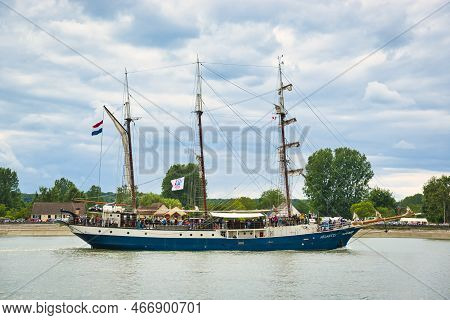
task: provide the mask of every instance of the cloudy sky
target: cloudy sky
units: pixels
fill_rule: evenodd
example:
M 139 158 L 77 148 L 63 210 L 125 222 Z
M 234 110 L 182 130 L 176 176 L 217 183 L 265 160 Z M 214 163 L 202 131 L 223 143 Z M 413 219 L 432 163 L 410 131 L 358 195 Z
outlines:
M 289 116 L 298 118 L 297 126 L 288 129 L 290 140 L 301 139 L 303 148 L 290 156 L 300 165 L 315 150 L 325 147 L 352 147 L 367 155 L 376 174 L 371 184 L 391 189 L 398 199 L 421 191 L 422 186 L 432 175 L 450 174 L 450 26 L 450 5 L 442 7 L 443 1 L 251 1 L 22 1 L 0 0 L 0 166 L 11 167 L 18 172 L 22 192 L 35 192 L 39 186 L 50 186 L 56 178 L 67 177 L 84 190 L 99 182 L 100 136 L 91 137 L 91 126 L 102 118 L 102 105 L 108 105 L 120 119 L 124 93 L 123 80 L 125 67 L 129 70 L 133 115 L 139 117 L 134 128 L 139 190 L 159 192 L 163 173 L 171 163 L 192 160 L 192 137 L 186 127 L 193 124 L 196 54 L 202 62 L 203 86 L 207 151 L 206 162 L 209 169 L 208 192 L 212 197 L 258 196 L 263 190 L 277 185 L 275 145 L 277 141 L 271 103 L 276 101 L 277 57 L 283 55 L 283 72 L 296 90 L 285 93 Z M 122 181 L 120 142 L 112 124 L 106 118 L 104 126 L 101 184 L 104 190 L 114 190 Z M 302 197 L 302 180 L 297 178 L 293 183 L 295 197 Z M 257 174 L 249 176 L 241 169 L 243 161 L 251 168 L 259 168 Z M 246 131 L 246 127 L 253 124 L 261 130 L 259 135 Z

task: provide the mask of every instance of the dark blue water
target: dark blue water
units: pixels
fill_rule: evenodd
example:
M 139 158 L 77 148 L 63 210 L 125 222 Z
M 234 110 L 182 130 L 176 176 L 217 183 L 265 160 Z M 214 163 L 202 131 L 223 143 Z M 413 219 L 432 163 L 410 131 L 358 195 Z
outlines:
M 346 249 L 323 252 L 127 252 L 89 249 L 76 236 L 62 237 L 0 237 L 0 298 L 5 299 L 440 299 L 450 296 L 450 241 L 414 239 L 353 239 Z

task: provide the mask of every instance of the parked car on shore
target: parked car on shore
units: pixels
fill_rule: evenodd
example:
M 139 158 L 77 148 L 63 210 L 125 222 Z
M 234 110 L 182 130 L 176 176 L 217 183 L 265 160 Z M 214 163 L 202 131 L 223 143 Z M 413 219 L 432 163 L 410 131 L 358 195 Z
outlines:
M 0 223 L 10 223 L 11 220 L 8 218 L 0 218 Z
M 95 212 L 102 212 L 102 207 L 97 204 L 93 206 L 88 208 L 88 211 Z

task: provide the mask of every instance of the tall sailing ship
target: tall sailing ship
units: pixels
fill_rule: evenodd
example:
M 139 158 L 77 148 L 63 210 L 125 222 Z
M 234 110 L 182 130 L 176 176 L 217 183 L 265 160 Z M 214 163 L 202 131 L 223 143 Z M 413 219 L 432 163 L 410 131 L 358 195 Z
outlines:
M 209 210 L 207 205 L 206 176 L 203 151 L 204 147 L 202 127 L 203 103 L 202 95 L 200 63 L 197 58 L 197 84 L 195 110 L 200 151 L 198 155 L 200 178 L 202 186 L 202 210 L 197 211 L 204 217 L 198 222 L 185 225 L 160 225 L 140 223 L 139 212 L 137 208 L 135 179 L 132 147 L 130 97 L 128 86 L 128 77 L 126 72 L 126 100 L 124 104 L 124 126 L 108 108 L 104 107 L 105 111 L 115 126 L 121 137 L 125 159 L 125 176 L 131 196 L 131 207 L 127 210 L 116 210 L 114 206 L 104 206 L 101 223 L 92 224 L 70 212 L 72 218 L 67 225 L 73 233 L 94 248 L 125 250 L 186 250 L 190 251 L 211 250 L 267 251 L 276 250 L 329 250 L 345 247 L 350 239 L 363 227 L 363 223 L 348 221 L 342 219 L 325 228 L 320 225 L 320 219 L 299 219 L 292 205 L 289 180 L 291 175 L 303 175 L 302 169 L 289 170 L 287 154 L 287 149 L 299 146 L 299 142 L 288 143 L 286 139 L 285 127 L 295 122 L 296 118 L 286 119 L 287 113 L 285 108 L 284 91 L 292 91 L 292 84 L 284 84 L 282 74 L 282 61 L 278 60 L 279 85 L 277 89 L 279 99 L 274 111 L 278 118 L 280 145 L 278 149 L 280 169 L 285 200 L 284 210 L 278 211 L 280 217 L 275 224 L 273 219 L 269 219 L 268 214 L 277 215 L 277 212 L 268 212 L 268 210 L 238 211 L 223 212 Z M 387 219 L 376 218 L 373 222 L 382 221 Z M 388 219 L 397 219 L 401 216 Z

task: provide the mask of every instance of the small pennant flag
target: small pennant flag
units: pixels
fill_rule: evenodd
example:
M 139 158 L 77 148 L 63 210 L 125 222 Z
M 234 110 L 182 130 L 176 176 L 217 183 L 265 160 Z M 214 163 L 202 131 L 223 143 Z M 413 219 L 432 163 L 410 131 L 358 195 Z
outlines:
M 182 177 L 177 179 L 171 180 L 172 186 L 172 191 L 176 191 L 181 190 L 184 188 L 184 181 L 185 177 Z
M 93 125 L 93 128 L 97 130 L 93 130 L 91 134 L 93 136 L 97 135 L 101 133 L 102 133 L 103 128 L 101 127 L 103 123 L 103 120 Z

